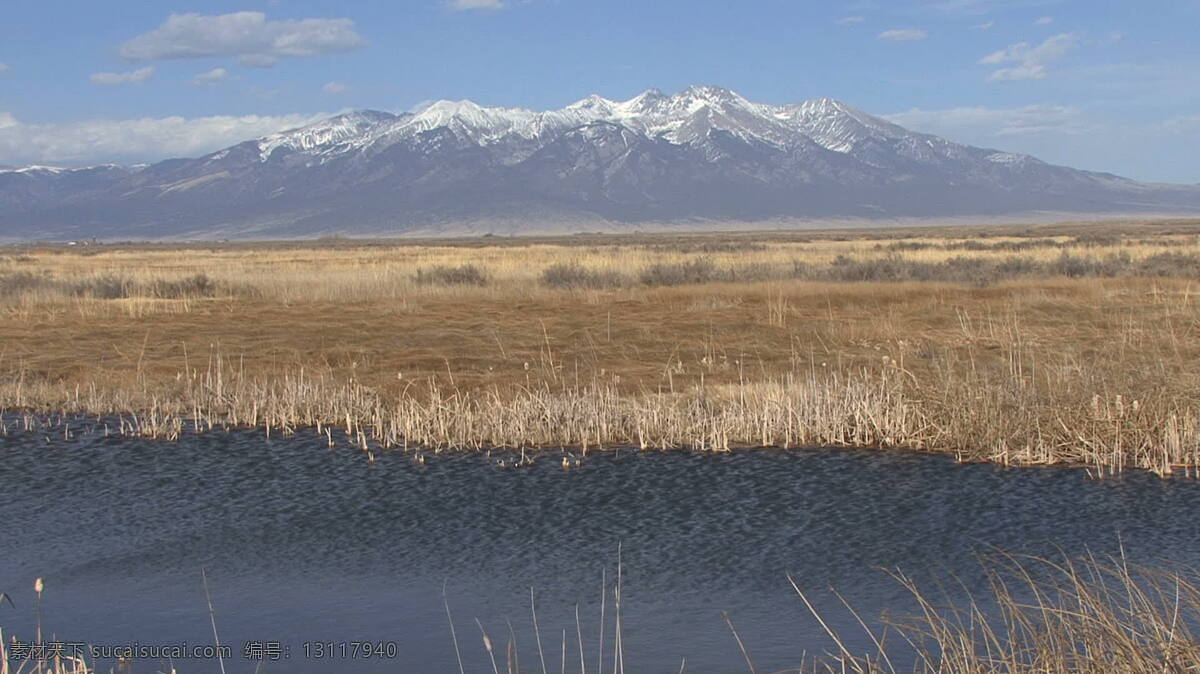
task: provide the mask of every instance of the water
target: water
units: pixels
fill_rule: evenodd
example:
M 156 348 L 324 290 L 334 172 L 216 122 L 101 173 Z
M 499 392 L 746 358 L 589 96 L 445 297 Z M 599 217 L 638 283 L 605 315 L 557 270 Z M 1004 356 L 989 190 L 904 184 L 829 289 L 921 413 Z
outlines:
M 31 639 L 34 627 L 34 578 L 44 577 L 43 625 L 57 640 L 106 645 L 212 644 L 212 632 L 200 574 L 206 568 L 221 641 L 233 649 L 229 672 L 252 672 L 257 663 L 243 658 L 245 642 L 277 643 L 287 659 L 263 664 L 262 672 L 458 672 L 442 596 L 444 586 L 468 672 L 491 671 L 474 618 L 478 618 L 502 652 L 512 623 L 524 672 L 541 671 L 529 607 L 532 586 L 549 670 L 558 671 L 563 628 L 568 632 L 568 671 L 578 671 L 574 610 L 579 605 L 589 671 L 596 668 L 602 567 L 611 583 L 620 542 L 623 556 L 625 664 L 628 672 L 677 671 L 684 655 L 690 672 L 744 671 L 740 653 L 720 613 L 728 610 L 761 672 L 796 666 L 803 655 L 833 648 L 788 584 L 787 573 L 816 598 L 832 623 L 856 635 L 851 618 L 824 589 L 833 585 L 865 616 L 909 609 L 904 591 L 879 568 L 896 568 L 930 581 L 950 570 L 975 589 L 983 586 L 977 555 L 989 545 L 1034 554 L 1125 551 L 1136 562 L 1200 563 L 1195 514 L 1200 506 L 1200 484 L 1135 473 L 1110 481 L 1091 481 L 1083 470 L 958 465 L 941 457 L 862 451 L 745 451 L 727 455 L 625 452 L 590 456 L 581 470 L 564 472 L 555 456 L 545 455 L 532 469 L 499 470 L 483 455 L 432 456 L 424 467 L 401 453 L 381 453 L 373 466 L 352 448 L 329 449 L 313 434 L 267 439 L 260 432 L 210 433 L 169 444 L 84 434 L 67 441 L 29 432 L 0 438 L 0 587 L 17 605 L 0 607 L 4 634 Z M 395 658 L 344 659 L 340 642 L 384 642 Z M 176 661 L 180 674 L 219 671 L 214 660 Z M 309 658 L 317 642 L 335 645 L 334 659 Z M 155 672 L 164 665 L 143 659 L 133 671 Z

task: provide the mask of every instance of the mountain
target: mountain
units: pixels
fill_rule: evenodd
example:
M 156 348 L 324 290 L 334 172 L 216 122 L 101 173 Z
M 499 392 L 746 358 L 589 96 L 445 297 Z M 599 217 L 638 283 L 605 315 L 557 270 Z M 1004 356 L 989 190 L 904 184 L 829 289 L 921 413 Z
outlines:
M 34 167 L 0 170 L 0 238 L 149 238 L 302 237 L 326 233 L 375 234 L 446 231 L 621 229 L 660 224 L 776 223 L 802 219 L 988 216 L 1037 211 L 1082 213 L 1200 212 L 1200 187 L 1145 184 L 1115 176 L 1047 164 L 1030 156 L 968 146 L 911 131 L 827 97 L 784 106 L 754 103 L 727 89 L 694 86 L 672 96 L 652 89 L 624 102 L 591 96 L 555 111 L 483 107 L 469 101 L 439 101 L 415 113 L 351 112 L 308 126 L 245 142 L 205 156 L 131 167 L 110 165 L 73 169 Z

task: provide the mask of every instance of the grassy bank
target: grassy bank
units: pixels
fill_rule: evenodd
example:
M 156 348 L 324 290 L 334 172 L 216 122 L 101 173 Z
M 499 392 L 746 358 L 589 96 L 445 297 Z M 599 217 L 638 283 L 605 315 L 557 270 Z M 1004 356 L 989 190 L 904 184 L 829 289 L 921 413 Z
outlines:
M 1196 280 L 1200 280 L 1200 225 L 1179 223 L 925 232 L 862 232 L 616 237 L 404 243 L 331 241 L 299 245 L 25 247 L 0 254 L 0 407 L 35 411 L 125 415 L 125 431 L 165 438 L 212 425 L 258 425 L 279 433 L 317 424 L 370 449 L 420 444 L 454 448 L 557 445 L 728 448 L 743 445 L 838 445 L 903 447 L 1010 464 L 1083 463 L 1102 473 L 1135 466 L 1167 474 L 1200 469 L 1200 376 L 1191 365 L 1200 353 Z

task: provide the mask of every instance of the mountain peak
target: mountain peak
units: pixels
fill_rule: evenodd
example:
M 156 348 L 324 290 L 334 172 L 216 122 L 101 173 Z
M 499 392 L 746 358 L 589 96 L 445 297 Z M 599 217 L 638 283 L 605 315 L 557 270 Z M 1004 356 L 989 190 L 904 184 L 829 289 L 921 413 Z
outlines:
M 746 100 L 731 90 L 720 87 L 708 85 L 693 85 L 685 89 L 678 96 L 699 99 L 715 103 L 740 102 Z
M 596 94 L 592 94 L 567 106 L 566 109 L 571 110 L 582 110 L 610 112 L 616 106 L 616 102 Z
M 398 118 L 394 114 L 373 110 L 358 110 L 345 113 L 301 127 L 274 134 L 258 140 L 260 158 L 264 161 L 280 148 L 293 151 L 309 151 L 326 148 L 360 136 L 375 126 L 388 123 Z
M 667 98 L 662 91 L 656 88 L 652 88 L 646 90 L 634 97 L 617 105 L 621 111 L 630 114 L 640 114 L 650 109 L 657 103 Z
M 470 100 L 443 100 L 433 102 L 416 113 L 414 118 L 418 120 L 444 120 L 463 115 L 474 115 L 484 111 L 483 107 Z

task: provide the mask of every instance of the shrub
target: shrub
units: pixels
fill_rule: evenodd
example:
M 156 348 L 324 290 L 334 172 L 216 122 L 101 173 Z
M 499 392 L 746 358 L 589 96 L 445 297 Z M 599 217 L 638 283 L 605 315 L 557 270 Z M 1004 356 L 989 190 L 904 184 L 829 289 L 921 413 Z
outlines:
M 671 286 L 689 284 L 700 284 L 718 280 L 719 275 L 716 266 L 707 258 L 698 258 L 692 261 L 681 263 L 656 263 L 642 270 L 639 276 L 641 283 L 648 286 Z
M 48 277 L 34 274 L 29 272 L 19 272 L 8 274 L 0 275 L 0 296 L 13 296 L 39 289 L 56 287 L 57 283 Z
M 1149 277 L 1200 278 L 1200 257 L 1193 254 L 1171 253 L 1159 253 L 1148 257 L 1140 261 L 1136 267 L 1134 273 L 1139 276 Z
M 1090 247 L 1115 246 L 1121 243 L 1120 237 L 1110 234 L 1091 233 L 1074 237 L 1074 243 L 1079 246 Z
M 197 274 L 186 278 L 177 280 L 155 280 L 151 285 L 151 294 L 156 297 L 166 299 L 177 299 L 187 297 L 211 297 L 216 293 L 217 284 L 204 274 Z
M 615 288 L 625 285 L 625 278 L 617 272 L 609 270 L 598 270 L 590 269 L 576 262 L 554 264 L 543 271 L 540 278 L 541 284 L 551 288 L 562 289 L 596 289 Z
M 117 299 L 129 297 L 133 286 L 133 282 L 124 277 L 113 275 L 104 275 L 77 281 L 71 287 L 71 292 L 78 296 L 86 296 L 98 299 Z
M 419 269 L 414 278 L 415 282 L 422 285 L 435 285 L 450 286 L 459 285 L 484 286 L 488 284 L 488 280 L 483 271 L 473 264 L 466 264 L 455 267 L 444 265 L 437 265 L 427 270 Z

